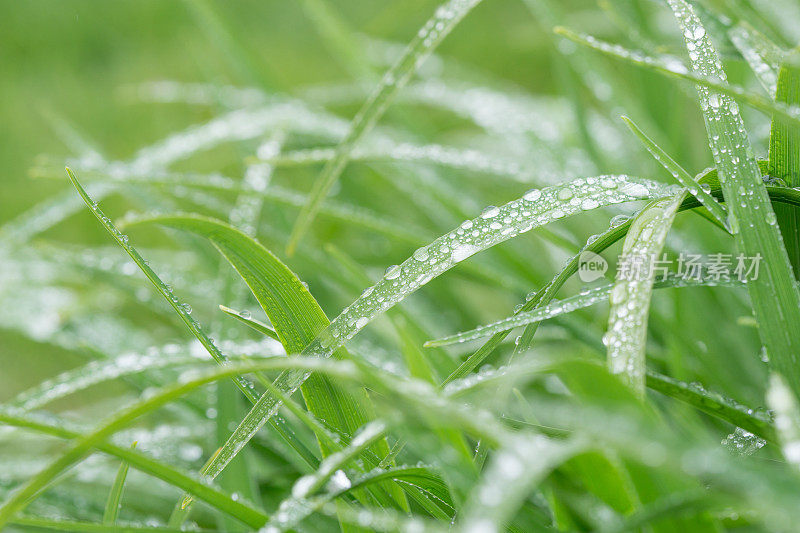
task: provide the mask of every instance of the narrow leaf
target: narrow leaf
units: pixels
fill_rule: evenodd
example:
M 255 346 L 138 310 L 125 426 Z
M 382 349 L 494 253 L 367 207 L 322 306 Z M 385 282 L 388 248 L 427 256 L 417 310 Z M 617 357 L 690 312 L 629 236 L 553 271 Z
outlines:
M 418 67 L 453 29 L 481 0 L 449 0 L 438 8 L 435 14 L 421 29 L 406 49 L 402 57 L 384 75 L 377 88 L 356 115 L 345 138 L 338 145 L 335 156 L 325 167 L 316 182 L 307 203 L 301 211 L 296 222 L 289 240 L 288 250 L 292 253 L 300 240 L 310 227 L 325 197 L 344 169 L 355 146 L 361 139 L 377 122 L 386 110 L 395 94 L 408 82 Z

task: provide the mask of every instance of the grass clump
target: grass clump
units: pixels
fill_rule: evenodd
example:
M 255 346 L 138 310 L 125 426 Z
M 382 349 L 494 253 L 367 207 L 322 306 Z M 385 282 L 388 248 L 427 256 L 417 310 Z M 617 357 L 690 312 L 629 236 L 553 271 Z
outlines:
M 40 180 L 63 179 L 63 165 L 72 188 L 56 192 L 0 225 L 1 289 L 9 303 L 0 313 L 3 338 L 18 339 L 33 358 L 57 349 L 77 361 L 45 375 L 17 352 L 26 386 L 10 381 L 1 407 L 0 528 L 11 530 L 114 531 L 745 531 L 791 531 L 800 518 L 795 495 L 800 488 L 800 409 L 797 191 L 800 116 L 796 55 L 783 4 L 666 1 L 591 4 L 527 1 L 513 7 L 474 0 L 451 0 L 439 5 L 406 46 L 361 20 L 402 19 L 414 10 L 396 3 L 347 12 L 346 3 L 308 0 L 296 12 L 347 76 L 287 82 L 244 39 L 248 13 L 206 0 L 185 5 L 202 34 L 222 52 L 214 81 L 145 80 L 120 92 L 148 109 L 199 108 L 203 117 L 123 157 L 112 156 L 62 116 L 46 116 L 72 155 L 40 157 L 30 173 Z M 514 24 L 544 39 L 521 54 L 559 74 L 544 86 L 486 63 L 470 40 L 516 59 L 515 47 L 496 38 Z

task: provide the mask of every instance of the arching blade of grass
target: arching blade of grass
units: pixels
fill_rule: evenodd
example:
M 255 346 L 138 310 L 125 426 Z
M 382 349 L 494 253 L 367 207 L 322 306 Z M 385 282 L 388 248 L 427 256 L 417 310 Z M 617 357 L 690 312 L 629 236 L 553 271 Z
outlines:
M 464 221 L 459 227 L 418 250 L 402 264 L 389 267 L 381 281 L 369 288 L 354 302 L 335 318 L 326 332 L 306 349 L 306 353 L 327 353 L 342 345 L 376 317 L 428 282 L 474 254 L 538 227 L 571 215 L 609 205 L 667 194 L 670 188 L 650 181 L 621 176 L 600 176 L 580 179 L 558 186 L 531 190 L 521 198 L 499 207 L 488 206 L 478 218 Z
M 131 375 L 160 369 L 184 366 L 188 367 L 205 364 L 206 360 L 193 356 L 182 356 L 169 355 L 158 349 L 155 353 L 142 355 L 136 354 L 124 354 L 116 358 L 93 360 L 86 364 L 66 371 L 21 392 L 7 402 L 7 405 L 27 411 L 36 410 L 52 402 L 96 385 Z M 229 360 L 239 360 L 239 355 L 234 355 Z M 277 352 L 271 355 L 282 355 Z M 190 351 L 188 344 L 185 349 Z
M 646 353 L 649 307 L 656 275 L 656 261 L 660 260 L 667 235 L 685 195 L 682 191 L 673 198 L 656 200 L 643 209 L 634 219 L 626 236 L 615 283 L 609 297 L 610 305 L 608 328 L 602 340 L 607 348 L 608 363 L 612 374 L 621 375 L 623 379 L 638 395 L 643 396 L 645 391 Z
M 689 384 L 652 371 L 647 371 L 646 378 L 647 387 L 669 397 L 686 403 L 697 409 L 727 422 L 735 426 L 740 427 L 770 442 L 776 442 L 777 438 L 774 426 L 769 415 L 764 410 L 755 410 L 723 396 L 706 390 L 698 384 Z
M 290 237 L 287 248 L 291 254 L 300 240 L 310 227 L 325 197 L 344 169 L 348 161 L 350 154 L 357 143 L 377 122 L 388 107 L 393 97 L 410 79 L 418 67 L 438 45 L 480 0 L 448 0 L 439 7 L 434 15 L 421 29 L 408 46 L 402 57 L 386 72 L 372 96 L 366 101 L 353 120 L 348 133 L 338 146 L 335 157 L 326 165 L 311 192 L 308 202 L 300 212 Z
M 759 81 L 773 99 L 776 95 L 779 71 L 784 58 L 785 52 L 747 22 L 741 22 L 728 30 L 728 36 L 750 66 Z
M 556 32 L 579 44 L 596 50 L 610 57 L 634 64 L 648 69 L 669 77 L 688 81 L 723 95 L 737 99 L 765 113 L 776 116 L 788 124 L 800 125 L 800 108 L 781 104 L 761 95 L 750 92 L 738 86 L 728 84 L 711 75 L 700 72 L 690 72 L 681 61 L 674 57 L 662 58 L 655 58 L 639 52 L 629 50 L 621 46 L 607 43 L 590 36 L 577 33 L 565 28 L 557 28 Z
M 71 170 L 67 168 L 67 173 L 71 182 L 85 203 L 90 209 L 92 213 L 114 239 L 127 253 L 178 315 L 189 330 L 200 342 L 214 360 L 221 364 L 226 362 L 227 358 L 203 331 L 200 325 L 190 315 L 191 310 L 176 297 L 170 287 L 165 284 L 151 268 L 148 264 L 128 242 L 128 237 L 119 231 L 80 184 Z M 249 381 L 238 375 L 235 379 L 240 390 L 249 398 L 254 398 L 253 387 Z
M 487 173 L 516 182 L 533 182 L 535 174 L 530 170 L 526 170 L 520 163 L 512 159 L 502 159 L 478 150 L 456 148 L 450 146 L 435 144 L 389 143 L 376 143 L 376 146 L 357 147 L 350 153 L 350 161 L 372 161 L 411 162 L 429 163 L 449 168 L 474 172 Z M 330 162 L 335 156 L 336 152 L 334 148 L 316 148 L 289 152 L 263 161 L 279 167 L 290 167 L 310 165 Z
M 444 346 L 471 341 L 522 326 L 570 313 L 579 309 L 583 309 L 608 300 L 614 286 L 610 284 L 582 291 L 579 295 L 566 298 L 537 306 L 530 311 L 522 311 L 507 318 L 466 331 L 438 339 L 427 341 L 424 347 Z M 744 285 L 711 279 L 701 280 L 686 280 L 682 278 L 670 277 L 654 282 L 654 288 L 666 288 L 726 285 L 745 287 Z
M 773 118 L 771 127 L 769 145 L 769 176 L 781 180 L 789 187 L 800 187 L 800 130 Z M 796 207 L 785 205 L 775 206 L 775 211 L 795 278 L 800 280 L 800 219 Z M 800 68 L 795 64 L 800 58 L 800 53 L 795 52 L 789 56 L 787 61 L 780 69 L 777 82 L 776 101 L 790 105 L 800 105 Z
M 102 211 L 94 200 L 90 197 L 77 180 L 71 170 L 66 169 L 70 180 L 87 206 L 117 243 L 122 247 L 170 306 L 177 313 L 181 320 L 214 360 L 219 364 L 224 364 L 229 360 L 204 332 L 198 322 L 191 317 L 191 308 L 180 302 L 169 287 L 158 276 L 130 243 L 127 236 L 122 234 Z M 274 420 L 270 422 L 277 431 L 298 454 L 311 464 L 315 462 L 315 456 L 309 451 L 280 423 Z M 237 387 L 251 403 L 255 404 L 258 399 L 254 392 L 252 383 L 242 376 L 234 376 L 233 379 Z
M 245 324 L 254 330 L 266 336 L 276 340 L 280 340 L 275 330 L 270 327 L 266 324 L 256 319 L 250 317 L 249 311 L 237 311 L 226 306 L 220 305 L 219 307 L 221 311 L 230 316 Z
M 767 396 L 768 403 L 775 414 L 775 424 L 784 457 L 791 464 L 800 470 L 800 407 L 795 396 L 779 374 L 773 374 L 770 379 L 770 384 Z
M 104 525 L 115 525 L 118 517 L 121 504 L 122 495 L 127 477 L 129 466 L 127 462 L 123 461 L 120 465 L 107 500 L 102 521 Z M 131 445 L 131 449 L 135 449 L 137 443 L 135 442 Z
M 156 223 L 196 233 L 210 240 L 243 278 L 270 319 L 280 340 L 288 354 L 299 354 L 330 322 L 302 282 L 274 255 L 250 237 L 222 222 L 197 216 L 165 215 L 136 221 L 137 224 Z M 351 435 L 372 418 L 372 407 L 364 389 L 355 394 L 349 393 L 323 376 L 309 376 L 307 372 L 296 371 L 281 374 L 272 385 L 288 397 L 300 387 L 309 410 L 344 435 Z M 213 480 L 269 419 L 275 414 L 281 403 L 268 389 L 258 400 L 202 473 Z M 379 457 L 389 453 L 388 445 L 382 440 L 374 445 L 373 450 Z M 337 353 L 336 358 L 349 358 L 347 352 L 343 349 Z M 398 488 L 393 495 L 402 503 L 403 498 Z M 323 457 L 330 451 L 322 446 Z
M 72 444 L 56 459 L 12 493 L 0 508 L 0 528 L 36 497 L 55 478 L 78 462 L 94 448 L 103 449 L 108 438 L 141 417 L 207 384 L 234 376 L 260 371 L 281 370 L 324 371 L 326 375 L 356 380 L 357 370 L 351 365 L 313 358 L 297 358 L 276 357 L 268 360 L 237 364 L 230 363 L 212 370 L 182 377 L 177 384 L 167 386 L 113 415 L 94 430 L 73 440 Z M 240 503 L 234 506 L 219 500 L 221 510 L 253 527 L 261 527 L 264 523 L 263 515 Z M 121 450 L 114 453 L 132 464 L 136 464 L 130 458 L 134 452 Z M 3 418 L 14 420 L 13 414 L 7 415 L 0 412 Z
M 697 198 L 700 202 L 714 217 L 722 226 L 729 229 L 727 219 L 727 213 L 721 204 L 715 199 L 682 167 L 677 163 L 662 149 L 651 139 L 631 120 L 627 117 L 623 116 L 622 118 L 631 130 L 642 142 L 657 161 L 668 170 L 679 183 L 688 190 L 689 193 Z
M 800 358 L 800 331 L 793 325 L 800 324 L 800 298 L 786 250 L 783 245 L 775 214 L 771 204 L 736 102 L 729 96 L 717 93 L 700 86 L 698 91 L 712 151 L 729 211 L 739 252 L 750 258 L 762 258 L 762 268 L 757 278 L 748 283 L 749 292 L 759 327 L 759 334 L 774 367 L 786 377 L 796 394 L 800 394 L 800 373 L 796 372 Z M 726 80 L 720 60 L 705 30 L 689 5 L 683 0 L 668 0 L 682 29 L 686 43 L 694 52 L 691 58 L 694 69 L 704 76 Z

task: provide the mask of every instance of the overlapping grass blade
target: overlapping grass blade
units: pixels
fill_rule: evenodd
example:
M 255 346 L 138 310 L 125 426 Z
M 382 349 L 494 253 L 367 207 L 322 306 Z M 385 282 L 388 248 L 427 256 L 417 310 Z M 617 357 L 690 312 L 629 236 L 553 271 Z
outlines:
M 759 334 L 774 367 L 786 377 L 793 390 L 800 395 L 800 374 L 794 371 L 800 361 L 800 332 L 791 325 L 800 323 L 800 298 L 786 250 L 783 245 L 776 218 L 737 105 L 731 97 L 699 86 L 698 91 L 712 151 L 729 211 L 739 252 L 750 258 L 763 258 L 763 267 L 758 277 L 747 284 L 759 329 Z M 726 77 L 720 61 L 702 24 L 685 0 L 667 0 L 682 29 L 687 46 L 695 53 L 690 57 L 694 69 L 704 77 L 715 77 L 724 81 Z
M 741 101 L 767 114 L 777 116 L 780 120 L 793 125 L 800 125 L 800 108 L 793 106 L 789 106 L 778 103 L 769 98 L 750 92 L 743 88 L 724 82 L 722 78 L 696 71 L 690 72 L 681 60 L 670 56 L 666 58 L 655 58 L 639 52 L 629 50 L 621 46 L 607 43 L 590 36 L 574 32 L 565 28 L 556 28 L 558 33 L 581 45 L 594 49 L 608 56 L 646 68 L 667 76 L 691 82 L 712 91 Z
M 302 282 L 274 255 L 250 237 L 221 222 L 197 216 L 167 215 L 148 219 L 139 219 L 137 223 L 157 223 L 194 232 L 210 240 L 243 278 L 270 319 L 280 340 L 288 354 L 299 354 L 330 322 Z M 309 410 L 345 436 L 352 434 L 372 418 L 372 409 L 364 389 L 353 395 L 322 376 L 311 376 L 306 372 L 296 371 L 281 374 L 271 385 L 288 397 L 300 387 Z M 282 403 L 268 390 L 258 400 L 220 450 L 204 469 L 203 474 L 211 479 L 215 478 L 266 422 L 270 420 Z M 384 440 L 373 446 L 373 451 L 381 456 L 390 452 Z M 345 350 L 341 350 L 336 358 L 349 358 Z M 322 445 L 323 456 L 330 452 Z M 395 497 L 402 501 L 402 496 L 395 491 Z
M 800 132 L 797 127 L 792 127 L 774 118 L 771 127 L 769 145 L 769 176 L 780 180 L 789 187 L 797 187 L 800 183 Z M 793 270 L 796 279 L 800 279 L 800 220 L 796 208 L 786 205 L 775 206 L 775 213 Z M 796 52 L 789 56 L 787 62 L 780 67 L 776 91 L 776 101 L 790 105 L 800 105 L 800 68 L 795 64 L 800 57 L 800 53 Z
M 499 333 L 518 327 L 542 321 L 567 314 L 608 300 L 615 286 L 609 284 L 589 289 L 583 290 L 580 294 L 545 304 L 538 305 L 530 311 L 522 311 L 506 318 L 473 329 L 426 342 L 424 347 L 444 346 L 471 341 Z M 667 288 L 723 285 L 744 287 L 743 284 L 708 278 L 703 280 L 689 280 L 679 277 L 670 276 L 664 279 L 655 281 L 654 288 Z
M 747 22 L 740 22 L 728 30 L 728 36 L 750 66 L 759 81 L 773 99 L 776 95 L 779 71 L 785 55 L 784 51 L 760 32 Z
M 722 226 L 728 228 L 727 213 L 721 204 L 715 199 L 682 167 L 677 163 L 662 149 L 651 139 L 631 120 L 627 116 L 622 118 L 634 134 L 639 138 L 656 160 L 670 172 L 674 178 L 707 209 Z
M 126 461 L 122 461 L 116 475 L 108 498 L 106 504 L 102 520 L 104 525 L 115 525 L 119 514 L 123 492 L 128 473 L 129 465 Z M 135 449 L 137 443 L 135 442 L 131 445 L 131 449 Z
M 635 217 L 627 234 L 614 287 L 610 293 L 609 300 L 611 305 L 607 331 L 602 340 L 607 347 L 608 364 L 612 373 L 621 375 L 624 381 L 633 388 L 636 393 L 643 396 L 645 388 L 645 354 L 649 308 L 653 288 L 657 273 L 657 261 L 662 260 L 662 253 L 667 235 L 685 195 L 682 191 L 674 197 L 657 200 L 650 204 Z
M 266 324 L 258 320 L 251 317 L 249 311 L 237 311 L 226 306 L 220 305 L 219 309 L 229 316 L 230 316 L 245 324 L 254 330 L 266 336 L 276 340 L 280 340 L 275 330 L 270 327 Z
M 5 524 L 57 476 L 80 460 L 94 448 L 102 448 L 106 439 L 131 423 L 141 416 L 158 408 L 202 386 L 216 381 L 251 372 L 289 368 L 322 369 L 334 375 L 350 372 L 349 368 L 342 365 L 331 365 L 325 361 L 278 357 L 267 361 L 242 364 L 228 364 L 222 367 L 193 376 L 187 376 L 176 384 L 168 386 L 116 413 L 94 430 L 78 438 L 56 459 L 12 494 L 0 507 L 0 525 Z M 259 517 L 251 513 L 244 513 L 241 505 L 232 507 L 225 502 L 219 502 L 227 505 L 219 510 L 231 512 L 233 516 L 252 526 L 259 526 L 264 524 Z M 132 464 L 130 453 L 118 452 L 114 455 L 124 456 Z M 13 414 L 7 418 L 14 419 Z
M 354 147 L 377 122 L 388 107 L 393 97 L 410 79 L 418 67 L 438 45 L 452 30 L 481 0 L 448 0 L 439 7 L 434 15 L 421 29 L 408 46 L 402 57 L 385 74 L 373 94 L 361 108 L 352 122 L 347 134 L 337 147 L 335 157 L 326 165 L 311 192 L 308 202 L 301 211 L 293 229 L 288 245 L 288 251 L 293 252 L 299 241 L 310 227 L 325 197 L 344 169 Z

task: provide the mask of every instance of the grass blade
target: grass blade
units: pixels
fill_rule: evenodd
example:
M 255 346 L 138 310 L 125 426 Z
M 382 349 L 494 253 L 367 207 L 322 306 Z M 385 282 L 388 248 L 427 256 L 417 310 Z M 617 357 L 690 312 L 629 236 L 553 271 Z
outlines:
M 243 278 L 274 326 L 280 341 L 288 354 L 298 354 L 330 323 L 313 297 L 295 274 L 270 252 L 250 237 L 222 222 L 197 216 L 166 215 L 147 219 L 138 219 L 136 224 L 157 223 L 196 233 L 210 240 Z M 307 372 L 294 371 L 281 374 L 272 385 L 288 397 L 300 387 L 307 406 L 314 415 L 328 423 L 344 436 L 351 435 L 372 418 L 372 409 L 364 388 L 355 395 L 347 392 L 324 376 L 309 376 Z M 275 413 L 281 403 L 269 390 L 262 395 L 204 470 L 202 474 L 213 480 Z M 388 454 L 389 450 L 384 440 L 373 446 L 373 452 L 380 456 Z M 343 348 L 335 356 L 340 359 L 350 357 Z M 331 451 L 321 446 L 323 457 Z M 395 490 L 395 496 L 402 502 L 401 494 Z
M 780 179 L 789 187 L 800 187 L 800 132 L 797 127 L 792 127 L 774 118 L 771 127 L 769 145 L 769 176 Z M 775 206 L 775 212 L 796 280 L 800 278 L 800 221 L 796 208 L 786 205 Z M 776 91 L 776 101 L 790 105 L 800 105 L 800 69 L 789 62 L 780 67 Z M 796 53 L 789 57 L 795 61 L 800 55 Z
M 281 341 L 280 340 L 275 330 L 270 327 L 266 324 L 256 319 L 250 317 L 249 311 L 237 311 L 226 306 L 220 305 L 219 307 L 221 311 L 245 324 L 254 330 L 262 334 L 275 340 Z
M 326 165 L 311 191 L 308 202 L 300 212 L 291 234 L 287 248 L 290 254 L 294 251 L 299 241 L 310 227 L 325 197 L 344 169 L 355 146 L 361 139 L 377 122 L 388 107 L 393 97 L 410 79 L 418 67 L 453 29 L 481 0 L 449 0 L 438 8 L 435 14 L 423 27 L 407 47 L 402 57 L 385 74 L 373 94 L 364 104 L 355 117 L 346 136 L 337 147 L 335 157 Z
M 721 204 L 715 199 L 682 167 L 677 163 L 662 149 L 651 139 L 631 120 L 627 117 L 623 116 L 622 118 L 631 130 L 642 142 L 657 161 L 669 171 L 672 175 L 681 185 L 687 189 L 689 193 L 697 198 L 700 202 L 714 217 L 723 227 L 728 228 L 727 213 Z
M 699 87 L 700 102 L 706 124 L 710 144 L 731 218 L 738 250 L 746 256 L 763 258 L 763 269 L 757 278 L 748 284 L 749 293 L 759 326 L 760 337 L 776 370 L 785 375 L 796 394 L 800 394 L 800 375 L 795 371 L 800 361 L 800 331 L 792 325 L 800 323 L 800 298 L 791 267 L 762 177 L 735 101 L 729 96 L 711 91 L 704 87 Z M 691 58 L 694 69 L 703 76 L 726 80 L 720 60 L 705 30 L 689 5 L 683 0 L 668 0 L 684 34 L 685 42 L 696 51 Z
M 129 466 L 127 462 L 123 461 L 120 466 L 113 483 L 105 508 L 102 521 L 104 525 L 115 525 L 118 517 L 119 511 L 121 507 L 121 501 Z M 131 449 L 135 449 L 137 443 L 135 442 L 131 445 Z
M 759 81 L 772 98 L 776 98 L 779 71 L 784 58 L 785 52 L 747 22 L 740 22 L 728 31 L 728 36 L 750 66 Z
M 645 388 L 645 354 L 649 308 L 656 274 L 653 261 L 642 270 L 638 270 L 636 262 L 660 259 L 667 235 L 685 195 L 681 193 L 674 197 L 654 201 L 637 215 L 630 227 L 624 244 L 616 281 L 609 297 L 611 308 L 609 314 L 608 329 L 603 341 L 607 348 L 608 363 L 612 374 L 620 374 L 639 396 L 643 396 Z M 635 269 L 626 274 L 624 269 Z
M 331 325 L 321 338 L 307 348 L 306 353 L 326 353 L 345 343 L 373 319 L 431 280 L 478 252 L 553 221 L 599 207 L 666 194 L 667 188 L 654 182 L 622 176 L 601 176 L 579 179 L 563 185 L 531 190 L 522 197 L 500 207 L 488 206 L 479 217 L 464 222 L 457 228 L 418 250 L 402 264 L 389 267 L 381 281 L 369 288 L 354 302 L 332 321 Z
M 614 287 L 613 285 L 605 285 L 585 290 L 578 295 L 539 305 L 529 311 L 522 311 L 507 318 L 466 331 L 438 339 L 427 341 L 424 346 L 429 347 L 444 346 L 471 341 L 519 327 L 567 314 L 577 310 L 589 307 L 602 302 L 607 301 Z M 655 282 L 654 288 L 667 288 L 722 285 L 727 283 L 719 283 L 712 279 L 698 281 L 669 277 L 669 278 Z
M 669 77 L 689 81 L 699 86 L 729 97 L 734 98 L 770 115 L 775 115 L 788 124 L 800 125 L 800 108 L 777 103 L 771 99 L 748 91 L 738 86 L 728 84 L 717 77 L 696 71 L 691 73 L 683 62 L 674 57 L 660 58 L 655 58 L 639 52 L 629 50 L 621 46 L 607 43 L 590 36 L 577 33 L 565 28 L 557 28 L 556 32 L 566 37 L 576 43 L 596 50 L 610 57 L 637 65 Z

